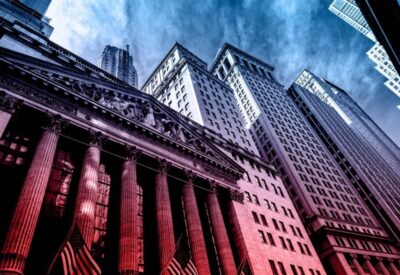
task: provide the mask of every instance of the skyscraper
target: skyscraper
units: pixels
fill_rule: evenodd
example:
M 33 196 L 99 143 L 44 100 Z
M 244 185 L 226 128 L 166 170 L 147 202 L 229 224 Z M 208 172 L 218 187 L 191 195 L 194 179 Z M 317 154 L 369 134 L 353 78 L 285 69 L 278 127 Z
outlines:
M 382 228 L 352 184 L 347 178 L 316 133 L 280 83 L 276 79 L 273 74 L 273 68 L 256 58 L 226 43 L 218 54 L 211 69 L 214 74 L 234 89 L 236 97 L 245 109 L 242 113 L 249 121 L 253 120 L 250 129 L 262 156 L 274 164 L 282 176 L 289 193 L 323 263 L 328 274 L 351 274 L 355 271 L 359 274 L 364 274 L 363 268 L 374 274 L 380 269 L 388 273 L 389 264 L 386 260 L 394 259 L 398 262 L 399 256 L 395 243 Z M 252 109 L 259 108 L 260 114 L 252 119 L 249 104 L 257 104 Z M 385 257 L 384 263 L 378 256 Z
M 19 0 L 19 1 L 37 12 L 42 15 L 44 15 L 46 12 L 52 0 Z
M 98 62 L 98 66 L 116 77 L 137 88 L 138 86 L 138 81 L 137 72 L 133 64 L 133 59 L 129 52 L 129 45 L 126 46 L 126 49 L 120 49 L 113 46 L 107 45 L 104 49 L 100 57 Z
M 232 90 L 224 83 L 207 71 L 207 64 L 188 50 L 178 43 L 176 43 L 146 81 L 141 90 L 146 93 L 154 96 L 156 99 L 199 124 L 221 134 L 229 141 L 247 150 L 253 154 L 258 155 L 255 144 L 248 131 L 244 126 L 241 115 L 237 109 L 234 96 Z
M 257 149 L 238 109 L 233 90 L 207 70 L 207 64 L 177 42 L 171 49 L 156 68 L 144 85 L 142 91 L 153 95 L 156 99 L 197 123 L 205 126 L 205 134 L 212 137 L 223 151 L 227 152 L 236 163 L 245 169 L 244 177 L 237 183 L 244 194 L 245 210 L 240 212 L 238 222 L 241 231 L 245 238 L 244 242 L 247 250 L 247 257 L 240 256 L 248 259 L 248 270 L 255 274 L 286 274 L 290 272 L 297 274 L 309 273 L 318 275 L 325 273 L 321 264 L 303 225 L 287 192 L 280 176 L 258 156 Z
M 398 34 L 396 26 L 400 25 L 400 0 L 387 0 L 383 1 L 375 0 L 356 0 L 356 2 L 368 24 L 374 33 L 375 36 L 379 42 L 385 49 L 393 63 L 398 73 L 400 74 L 400 38 Z
M 343 90 L 329 82 L 320 78 L 305 70 L 299 76 L 289 90 L 289 93 L 321 139 L 325 144 L 351 182 L 356 186 L 362 196 L 381 222 L 399 243 L 400 240 L 400 150 Z
M 394 65 L 382 45 L 377 40 L 374 35 L 374 34 L 363 15 L 355 0 L 334 0 L 329 7 L 329 10 L 367 37 L 375 43 L 371 49 L 367 53 L 368 58 L 372 60 L 376 65 L 375 67 L 377 71 L 387 78 L 385 85 L 388 89 L 392 91 L 396 96 L 400 98 L 400 77 Z M 400 109 L 400 104 L 396 107 Z
M 343 20 L 370 39 L 375 42 L 377 41 L 373 33 L 364 17 L 361 12 L 355 1 L 356 0 L 334 0 L 330 6 L 329 5 L 329 10 L 335 14 Z
M 382 45 L 377 42 L 371 49 L 367 51 L 367 56 L 376 64 L 375 69 L 381 73 L 381 74 L 387 78 L 387 79 L 384 83 L 386 87 L 392 91 L 400 98 L 400 77 L 396 70 L 394 66 Z
M 51 2 L 51 0 L 25 0 L 21 1 L 11 0 L 4 0 L 0 2 L 0 17 L 17 25 L 23 28 L 33 29 L 41 35 L 48 37 L 52 34 L 53 28 L 49 24 L 50 20 L 44 15 L 47 9 Z M 28 29 L 25 33 L 32 34 Z

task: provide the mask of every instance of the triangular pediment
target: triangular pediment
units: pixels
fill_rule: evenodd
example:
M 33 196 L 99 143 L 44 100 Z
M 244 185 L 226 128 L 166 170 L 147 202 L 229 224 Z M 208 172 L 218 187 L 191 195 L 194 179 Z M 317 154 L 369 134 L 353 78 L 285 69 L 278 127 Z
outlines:
M 215 146 L 202 133 L 204 131 L 203 127 L 190 120 L 177 112 L 160 103 L 153 97 L 134 88 L 123 88 L 105 80 L 100 80 L 93 77 L 80 75 L 79 72 L 41 60 L 0 48 L 1 59 L 23 70 L 32 77 L 39 79 L 44 82 L 53 85 L 58 89 L 62 89 L 82 98 L 91 104 L 95 104 L 99 110 L 108 111 L 119 115 L 134 124 L 145 127 L 171 141 L 180 144 L 180 146 L 197 152 L 210 160 L 214 163 L 235 171 L 241 172 L 242 168 L 239 166 Z M 4 84 L 2 80 L 0 84 Z

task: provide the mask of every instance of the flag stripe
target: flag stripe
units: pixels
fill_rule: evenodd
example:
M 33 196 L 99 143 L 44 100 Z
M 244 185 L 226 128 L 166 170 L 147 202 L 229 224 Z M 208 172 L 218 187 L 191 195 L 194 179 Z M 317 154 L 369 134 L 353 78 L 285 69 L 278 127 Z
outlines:
M 78 227 L 75 225 L 69 236 L 67 241 L 64 246 L 61 252 L 61 257 L 63 268 L 64 275 L 101 275 L 101 269 L 91 255 L 89 250 L 85 243 L 81 234 Z

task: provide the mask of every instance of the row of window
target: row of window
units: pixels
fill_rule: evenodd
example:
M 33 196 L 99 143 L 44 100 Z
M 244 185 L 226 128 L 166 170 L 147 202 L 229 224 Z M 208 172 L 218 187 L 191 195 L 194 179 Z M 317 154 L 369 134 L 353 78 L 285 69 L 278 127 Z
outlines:
M 268 244 L 272 246 L 276 246 L 276 243 L 273 237 L 273 235 L 269 232 L 261 230 L 258 230 L 259 236 L 262 244 Z M 291 239 L 282 237 L 283 236 L 278 236 L 280 244 L 283 249 L 293 251 L 291 252 L 296 252 L 295 246 L 293 244 Z M 312 256 L 312 254 L 307 244 L 301 243 L 302 242 L 297 242 L 298 251 L 299 251 L 304 255 Z
M 269 226 L 266 218 L 263 214 L 259 214 L 254 211 L 252 211 L 252 214 L 254 222 L 258 224 L 261 224 L 267 227 Z M 272 222 L 274 226 L 275 230 L 285 232 L 283 233 L 288 233 L 288 232 L 284 223 L 273 218 L 272 217 Z M 297 237 L 304 238 L 303 234 L 300 228 L 296 226 L 290 225 L 289 225 L 292 234 Z
M 272 275 L 288 275 L 283 263 L 279 261 L 277 261 L 278 268 L 276 265 L 274 261 L 273 260 L 269 260 L 269 263 L 272 271 Z M 290 267 L 291 270 L 293 275 L 306 275 L 305 271 L 303 267 L 299 266 L 296 267 L 295 265 L 291 264 Z M 314 275 L 321 275 L 320 271 L 311 269 L 309 269 L 309 274 Z M 278 270 L 279 267 L 279 271 Z

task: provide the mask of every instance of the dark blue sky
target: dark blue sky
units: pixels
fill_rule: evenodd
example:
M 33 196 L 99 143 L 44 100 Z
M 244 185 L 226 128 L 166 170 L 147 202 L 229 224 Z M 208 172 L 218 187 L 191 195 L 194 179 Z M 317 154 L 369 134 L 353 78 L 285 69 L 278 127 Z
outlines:
M 328 9 L 331 0 L 269 0 L 223 1 L 207 0 L 203 1 L 175 0 L 164 1 L 104 0 L 54 0 L 46 14 L 52 19 L 51 23 L 55 29 L 51 39 L 61 45 L 94 63 L 106 44 L 122 47 L 129 43 L 139 75 L 139 87 L 176 40 L 179 41 L 210 65 L 218 50 L 227 41 L 254 55 L 275 67 L 278 78 L 286 86 L 290 85 L 303 68 L 307 68 L 316 74 L 333 82 L 345 89 L 388 134 L 396 143 L 400 145 L 400 112 L 395 106 L 400 104 L 400 99 L 383 85 L 385 79 L 374 68 L 374 64 L 366 57 L 366 51 L 372 46 L 372 42 L 333 14 Z

